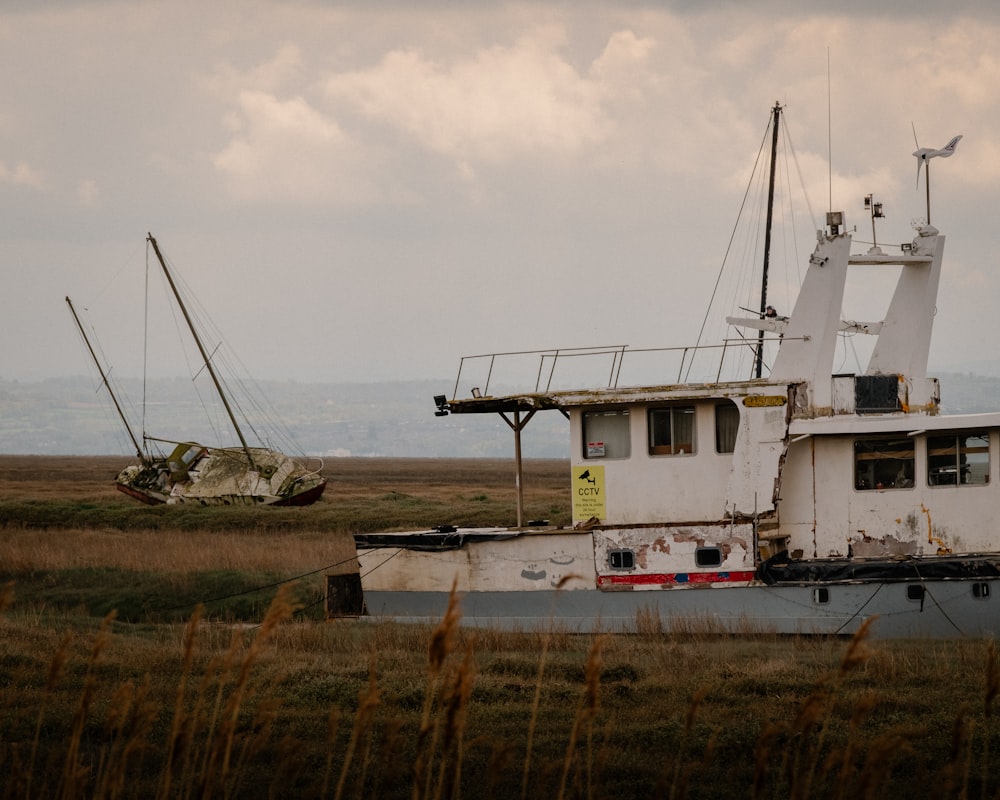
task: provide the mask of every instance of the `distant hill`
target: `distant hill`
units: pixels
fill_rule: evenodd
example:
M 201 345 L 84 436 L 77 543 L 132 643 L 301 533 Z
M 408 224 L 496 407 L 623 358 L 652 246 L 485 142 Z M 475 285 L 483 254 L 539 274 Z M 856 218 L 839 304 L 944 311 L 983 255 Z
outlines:
M 435 417 L 433 395 L 450 393 L 449 380 L 404 382 L 323 384 L 288 381 L 264 381 L 256 384 L 269 403 L 268 416 L 281 421 L 297 447 L 281 440 L 273 443 L 284 451 L 326 456 L 443 457 L 505 457 L 513 455 L 513 433 L 497 414 Z M 68 377 L 29 382 L 0 379 L 0 453 L 48 455 L 128 455 L 135 451 L 107 395 L 94 377 Z M 235 438 L 218 408 L 207 410 L 214 423 L 207 422 L 204 394 L 193 394 L 190 381 L 185 379 L 147 380 L 145 387 L 138 381 L 125 381 L 122 388 L 133 401 L 144 396 L 156 399 L 146 408 L 146 431 L 163 438 L 233 444 Z M 524 457 L 567 457 L 569 423 L 557 411 L 537 415 L 521 434 Z M 142 413 L 122 400 L 133 426 L 141 430 Z
M 450 457 L 507 457 L 513 454 L 513 433 L 497 414 L 435 417 L 433 395 L 450 393 L 450 381 L 422 381 L 367 383 L 304 383 L 292 381 L 259 382 L 259 389 L 269 399 L 271 415 L 283 423 L 296 446 L 283 441 L 274 444 L 287 451 L 323 456 Z M 87 377 L 65 377 L 29 383 L 0 379 L 0 453 L 24 455 L 128 455 L 134 450 L 108 398 L 95 379 Z M 192 394 L 190 381 L 183 379 L 158 379 L 142 384 L 125 382 L 124 388 L 130 398 L 156 398 L 155 403 L 147 405 L 147 431 L 171 439 L 234 443 L 227 421 L 216 418 L 213 426 L 206 423 L 206 410 L 200 397 Z M 942 412 L 948 414 L 985 412 L 1000 409 L 1000 378 L 966 374 L 941 374 Z M 521 435 L 525 458 L 568 457 L 568 421 L 556 411 L 535 415 Z M 142 414 L 126 406 L 131 419 L 141 420 Z
M 941 402 L 942 414 L 977 413 L 1000 411 L 1000 377 L 994 375 L 988 376 L 970 373 L 942 373 L 935 375 L 940 379 Z

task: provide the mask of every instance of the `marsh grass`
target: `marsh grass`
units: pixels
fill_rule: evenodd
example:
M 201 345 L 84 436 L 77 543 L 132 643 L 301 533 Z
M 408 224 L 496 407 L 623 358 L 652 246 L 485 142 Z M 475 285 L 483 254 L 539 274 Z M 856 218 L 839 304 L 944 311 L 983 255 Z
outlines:
M 553 798 L 749 796 L 755 798 L 871 798 L 888 790 L 914 797 L 992 797 L 997 794 L 992 717 L 1000 673 L 995 647 L 983 642 L 871 642 L 866 625 L 850 640 L 698 635 L 585 635 L 475 631 L 462 627 L 458 597 L 435 628 L 374 623 L 296 623 L 294 593 L 284 588 L 255 627 L 209 624 L 198 608 L 185 624 L 138 631 L 109 614 L 94 627 L 19 613 L 15 599 L 0 618 L 0 663 L 4 680 L 0 708 L 0 796 L 7 798 L 227 797 L 440 798 L 475 797 Z M 934 677 L 917 689 L 927 710 L 906 720 L 884 710 L 914 698 L 888 680 L 910 674 Z
M 271 536 L 293 528 L 344 534 L 451 524 L 458 526 L 514 525 L 516 521 L 516 488 L 513 462 L 502 459 L 432 459 L 350 458 L 326 460 L 323 472 L 329 483 L 321 501 L 305 508 L 209 508 L 178 506 L 146 506 L 115 491 L 114 476 L 131 460 L 119 457 L 71 457 L 1 456 L 0 461 L 0 527 L 46 530 L 83 529 L 111 532 L 172 531 L 216 534 L 228 531 Z M 569 462 L 555 459 L 529 459 L 524 464 L 525 519 L 548 519 L 554 524 L 570 525 Z
M 655 614 L 639 614 L 634 636 L 578 635 L 561 630 L 527 633 L 465 629 L 457 597 L 437 627 L 366 621 L 322 622 L 317 607 L 323 572 L 354 568 L 349 529 L 355 517 L 373 525 L 381 513 L 409 527 L 441 507 L 514 505 L 509 464 L 338 462 L 329 500 L 311 509 L 216 515 L 128 506 L 119 525 L 107 510 L 120 502 L 105 473 L 68 491 L 55 477 L 80 479 L 79 464 L 0 459 L 0 599 L 0 798 L 185 798 L 190 797 L 459 798 L 861 798 L 878 796 L 992 798 L 998 794 L 995 706 L 1000 687 L 1000 665 L 994 645 L 978 641 L 871 641 L 866 626 L 853 639 L 780 637 L 748 629 L 738 636 L 724 634 L 706 618 L 669 626 Z M 527 486 L 534 518 L 567 506 L 563 465 L 553 461 Z M 18 503 L 38 504 L 34 522 L 17 519 Z

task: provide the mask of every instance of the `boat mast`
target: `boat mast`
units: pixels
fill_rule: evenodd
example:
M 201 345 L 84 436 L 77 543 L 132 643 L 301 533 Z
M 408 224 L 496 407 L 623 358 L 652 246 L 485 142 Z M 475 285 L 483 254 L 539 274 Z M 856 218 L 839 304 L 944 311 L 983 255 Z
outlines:
M 767 309 L 767 291 L 773 208 L 778 137 L 781 108 L 780 104 L 777 100 L 772 110 L 772 134 L 770 168 L 764 247 L 760 304 L 760 317 L 764 319 Z M 759 330 L 756 356 L 755 375 L 758 379 L 762 377 L 764 330 Z
M 94 350 L 70 298 L 66 295 L 65 299 L 80 333 L 98 370 L 103 384 L 107 390 L 130 438 L 135 448 L 137 457 L 145 461 L 143 452 L 133 431 L 114 392 L 111 387 L 106 374 Z
M 159 249 L 154 237 L 148 232 L 148 240 L 154 251 L 182 313 L 187 323 L 211 378 L 249 461 L 251 467 L 257 469 L 249 447 L 229 403 L 227 396 L 215 371 L 210 358 L 202 342 Z

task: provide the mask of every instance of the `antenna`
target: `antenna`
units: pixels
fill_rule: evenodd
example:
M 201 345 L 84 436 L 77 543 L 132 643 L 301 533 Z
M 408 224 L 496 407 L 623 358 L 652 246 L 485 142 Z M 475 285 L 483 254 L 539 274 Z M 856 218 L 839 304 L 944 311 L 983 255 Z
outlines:
M 832 211 L 832 114 L 831 109 L 832 105 L 831 96 L 831 85 L 830 48 L 828 45 L 828 62 L 827 66 L 828 90 L 828 190 L 829 194 L 828 203 L 828 211 Z
M 881 249 L 878 247 L 877 242 L 875 220 L 884 218 L 883 208 L 883 204 L 875 200 L 872 194 L 869 194 L 864 197 L 864 207 L 866 211 L 869 211 L 871 218 L 873 242 L 873 246 L 869 250 L 869 254 L 874 255 L 878 255 L 882 253 Z

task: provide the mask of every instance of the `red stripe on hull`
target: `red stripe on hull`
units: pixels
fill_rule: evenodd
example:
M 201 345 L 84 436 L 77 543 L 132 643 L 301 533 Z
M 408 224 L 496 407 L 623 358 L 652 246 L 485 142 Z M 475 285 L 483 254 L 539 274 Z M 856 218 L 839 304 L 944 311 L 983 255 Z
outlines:
M 689 584 L 744 583 L 751 581 L 755 575 L 754 571 L 720 571 L 700 573 L 671 573 L 612 575 L 598 576 L 598 586 L 684 585 Z

